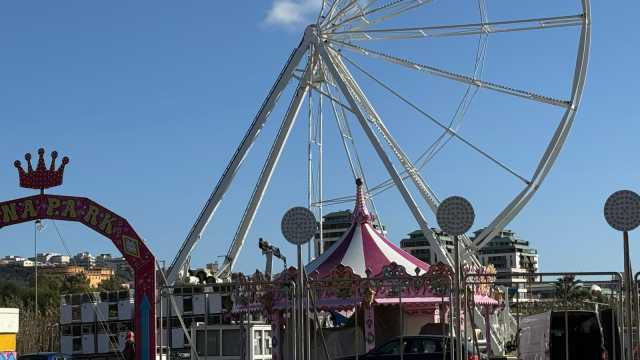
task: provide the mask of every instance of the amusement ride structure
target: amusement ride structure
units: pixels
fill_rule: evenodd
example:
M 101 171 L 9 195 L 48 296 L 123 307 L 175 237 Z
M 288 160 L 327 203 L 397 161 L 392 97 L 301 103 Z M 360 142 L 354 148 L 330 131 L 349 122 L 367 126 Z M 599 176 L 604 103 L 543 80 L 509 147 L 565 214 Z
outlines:
M 315 23 L 306 28 L 300 43 L 290 56 L 201 212 L 167 271 L 167 281 L 172 284 L 183 275 L 191 253 L 211 220 L 249 151 L 266 123 L 269 116 L 288 83 L 297 79 L 297 86 L 226 256 L 217 276 L 220 280 L 227 278 L 232 270 L 267 188 L 294 123 L 306 98 L 311 92 L 318 94 L 319 110 L 316 119 L 320 127 L 327 111 L 336 118 L 354 178 L 364 178 L 368 202 L 375 213 L 374 195 L 390 187 L 396 187 L 417 223 L 439 253 L 439 258 L 451 264 L 450 255 L 437 240 L 423 213 L 407 186 L 407 181 L 413 184 L 434 215 L 440 202 L 439 198 L 420 172 L 420 168 L 450 140 L 457 140 L 521 181 L 523 188 L 472 242 L 465 236 L 463 242 L 465 261 L 478 264 L 475 249 L 480 248 L 515 217 L 533 196 L 548 173 L 561 150 L 571 127 L 579 105 L 586 74 L 590 35 L 589 0 L 580 1 L 581 11 L 577 14 L 538 18 L 488 21 L 485 0 L 477 0 L 479 19 L 477 23 L 453 24 L 417 27 L 384 27 L 385 23 L 425 6 L 435 6 L 431 0 L 397 0 L 385 3 L 377 0 L 325 0 Z M 482 89 L 563 109 L 563 114 L 532 175 L 528 177 L 519 174 L 458 133 L 458 127 L 476 93 Z M 482 79 L 482 70 L 485 57 L 487 38 L 501 33 L 542 31 L 560 27 L 576 27 L 581 30 L 569 99 L 559 99 Z M 460 84 L 464 94 L 451 122 L 446 123 L 432 116 L 408 98 L 368 72 L 348 55 L 348 51 L 413 70 L 425 75 L 440 77 Z M 411 160 L 390 132 L 350 70 L 350 66 L 375 81 L 393 96 L 441 128 L 442 134 L 417 161 Z M 473 74 L 460 74 L 368 48 L 367 44 L 373 42 L 389 43 L 409 39 L 459 37 L 477 36 L 479 40 Z M 367 184 L 347 119 L 350 114 L 356 119 L 391 179 L 373 186 Z M 310 205 L 321 210 L 324 204 L 332 203 L 332 199 L 324 199 L 320 182 L 318 198 Z M 323 161 L 320 145 L 318 162 Z M 331 106 L 322 106 L 323 98 Z
M 166 284 L 173 284 L 185 277 L 191 254 L 229 189 L 238 171 L 288 84 L 295 81 L 296 87 L 248 202 L 224 260 L 215 277 L 217 282 L 229 281 L 232 271 L 296 120 L 306 100 L 309 106 L 308 173 L 309 206 L 322 220 L 324 206 L 353 200 L 353 196 L 327 200 L 323 195 L 323 175 L 322 130 L 324 118 L 335 118 L 353 178 L 363 178 L 367 205 L 377 214 L 374 196 L 395 186 L 415 220 L 443 263 L 453 265 L 452 256 L 437 238 L 425 215 L 425 209 L 433 218 L 440 204 L 440 199 L 420 170 L 451 141 L 458 142 L 519 181 L 522 189 L 493 218 L 479 235 L 472 242 L 466 235 L 460 236 L 461 254 L 464 263 L 470 266 L 481 266 L 476 252 L 516 217 L 536 192 L 552 167 L 572 126 L 580 101 L 586 74 L 590 37 L 590 11 L 588 0 L 575 1 L 578 9 L 573 13 L 545 17 L 489 20 L 485 0 L 476 0 L 478 20 L 474 22 L 421 26 L 404 26 L 401 19 L 415 17 L 415 12 L 424 7 L 437 6 L 434 1 L 422 0 L 335 0 L 322 2 L 322 8 L 314 23 L 306 27 L 299 45 L 294 49 L 255 117 L 166 273 Z M 460 127 L 478 91 L 492 92 L 523 101 L 536 102 L 562 111 L 559 119 L 545 119 L 547 124 L 555 129 L 530 176 L 523 175 L 460 133 Z M 482 78 L 488 38 L 506 33 L 519 34 L 533 32 L 543 32 L 562 27 L 578 29 L 577 52 L 570 83 L 566 85 L 568 98 L 559 98 Z M 459 85 L 462 96 L 450 119 L 444 120 L 431 115 L 425 108 L 365 68 L 353 55 L 415 71 L 416 75 L 437 77 Z M 440 129 L 440 134 L 417 159 L 411 159 L 401 144 L 392 134 L 354 73 L 359 74 L 383 89 L 389 98 L 408 107 Z M 467 75 L 391 54 L 395 44 L 459 37 L 477 38 L 473 71 Z M 349 120 L 358 124 L 390 178 L 378 184 L 368 184 Z M 322 221 L 320 221 L 320 241 L 315 244 L 315 257 L 322 255 Z M 418 203 L 408 184 L 414 184 L 418 197 L 427 204 L 424 210 Z M 312 151 L 316 154 L 317 164 L 312 162 Z M 311 123 L 319 137 L 312 136 Z M 502 341 L 493 340 L 498 347 Z

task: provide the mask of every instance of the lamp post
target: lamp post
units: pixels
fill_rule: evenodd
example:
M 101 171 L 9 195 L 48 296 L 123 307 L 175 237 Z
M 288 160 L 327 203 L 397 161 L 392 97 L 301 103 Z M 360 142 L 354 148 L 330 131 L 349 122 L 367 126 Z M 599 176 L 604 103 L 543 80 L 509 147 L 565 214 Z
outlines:
M 309 330 L 307 327 L 307 333 L 305 336 L 305 321 L 303 300 L 304 284 L 304 270 L 302 262 L 302 245 L 311 240 L 317 231 L 317 222 L 315 216 L 309 209 L 302 207 L 295 207 L 288 210 L 284 215 L 281 222 L 281 231 L 286 240 L 297 246 L 297 254 L 298 272 L 296 282 L 296 286 L 297 294 L 296 299 L 297 307 L 296 311 L 298 315 L 295 327 L 297 327 L 296 333 L 298 336 L 297 342 L 299 351 L 298 359 L 303 359 L 311 356 L 308 352 L 307 341 L 310 337 Z
M 36 220 L 34 224 L 34 274 L 35 296 L 35 312 L 36 318 L 38 315 L 38 272 L 37 243 L 37 233 L 42 231 L 44 229 L 44 225 L 41 220 Z
M 455 268 L 454 277 L 454 311 L 456 318 L 456 338 L 455 359 L 462 359 L 462 342 L 467 340 L 461 338 L 461 330 L 462 326 L 461 317 L 461 308 L 460 287 L 462 278 L 461 273 L 462 269 L 461 266 L 459 250 L 459 236 L 465 234 L 472 226 L 475 218 L 475 214 L 472 205 L 465 198 L 457 196 L 453 196 L 444 200 L 439 206 L 436 213 L 437 222 L 443 231 L 454 237 L 454 264 Z
M 604 205 L 604 215 L 607 222 L 611 227 L 623 233 L 624 263 L 624 273 L 625 317 L 625 321 L 627 325 L 626 337 L 628 346 L 628 359 L 632 359 L 633 355 L 633 338 L 632 331 L 633 325 L 632 320 L 633 316 L 632 311 L 633 281 L 631 271 L 631 266 L 629 252 L 629 239 L 628 232 L 636 228 L 640 225 L 640 195 L 630 190 L 620 190 L 609 196 Z

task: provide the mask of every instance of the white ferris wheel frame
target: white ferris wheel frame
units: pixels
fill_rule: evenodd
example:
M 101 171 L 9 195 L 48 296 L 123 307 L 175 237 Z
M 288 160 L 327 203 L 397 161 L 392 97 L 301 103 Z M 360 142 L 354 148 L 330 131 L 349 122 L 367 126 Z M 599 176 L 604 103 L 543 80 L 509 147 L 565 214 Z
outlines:
M 341 111 L 349 111 L 355 116 L 419 226 L 445 263 L 452 264 L 452 259 L 444 245 L 436 239 L 421 210 L 405 185 L 404 179 L 409 179 L 416 187 L 420 195 L 435 215 L 440 202 L 418 170 L 388 130 L 348 69 L 335 46 L 354 51 L 430 74 L 473 86 L 564 108 L 564 114 L 530 180 L 517 174 L 458 134 L 455 129 L 433 119 L 447 135 L 458 139 L 525 182 L 525 187 L 472 242 L 467 236 L 461 237 L 463 255 L 466 261 L 474 265 L 480 265 L 476 250 L 482 247 L 511 221 L 529 201 L 549 172 L 562 148 L 574 120 L 580 101 L 585 81 L 590 41 L 590 0 L 581 0 L 582 13 L 578 15 L 506 21 L 486 22 L 470 24 L 391 29 L 367 29 L 366 24 L 341 30 L 340 26 L 351 21 L 361 21 L 365 16 L 382 8 L 367 8 L 377 0 L 371 0 L 354 15 L 354 7 L 359 6 L 358 0 L 334 0 L 325 18 L 318 17 L 317 24 L 308 26 L 298 47 L 293 51 L 234 154 L 167 271 L 167 282 L 172 285 L 184 272 L 192 252 L 233 181 L 238 170 L 260 133 L 284 89 L 293 78 L 299 80 L 298 84 L 236 232 L 230 248 L 217 276 L 223 278 L 230 275 L 267 188 L 305 97 L 312 90 L 329 99 L 339 126 L 344 126 L 338 118 Z M 561 100 L 459 74 L 388 55 L 353 44 L 352 40 L 370 40 L 427 37 L 479 35 L 504 32 L 536 30 L 563 26 L 581 26 L 574 77 L 569 100 Z M 385 7 L 399 10 L 369 22 L 374 23 L 429 2 L 425 0 L 395 0 Z M 321 73 L 331 78 L 346 100 L 346 104 L 333 96 L 328 87 L 325 92 L 313 80 Z M 381 136 L 404 170 L 399 172 L 377 135 Z M 297 67 L 306 55 L 310 56 L 302 75 L 296 74 Z M 420 111 L 417 107 L 396 93 L 401 100 Z M 349 158 L 355 176 L 356 171 Z M 345 150 L 349 153 L 346 142 Z

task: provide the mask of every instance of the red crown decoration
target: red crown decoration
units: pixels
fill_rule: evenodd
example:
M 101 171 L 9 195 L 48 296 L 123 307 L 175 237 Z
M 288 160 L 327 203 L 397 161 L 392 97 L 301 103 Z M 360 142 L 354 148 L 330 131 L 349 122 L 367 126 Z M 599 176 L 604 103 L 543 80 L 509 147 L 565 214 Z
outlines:
M 55 168 L 55 163 L 58 156 L 57 150 L 51 153 L 51 162 L 48 170 L 46 167 L 44 157 L 45 150 L 41 147 L 38 151 L 39 158 L 35 171 L 32 166 L 30 153 L 25 154 L 25 158 L 28 168 L 26 172 L 22 167 L 21 163 L 18 159 L 14 162 L 14 166 L 18 169 L 20 186 L 25 188 L 38 189 L 42 190 L 61 185 L 63 181 L 63 176 L 65 167 L 69 162 L 69 158 L 65 156 L 62 160 L 61 164 L 57 170 Z

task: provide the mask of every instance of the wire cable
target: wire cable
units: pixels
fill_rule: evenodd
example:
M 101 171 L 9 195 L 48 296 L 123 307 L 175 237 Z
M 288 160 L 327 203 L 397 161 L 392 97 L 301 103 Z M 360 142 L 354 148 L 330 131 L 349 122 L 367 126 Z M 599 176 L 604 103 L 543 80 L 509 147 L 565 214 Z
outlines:
M 85 291 L 83 295 L 87 295 L 90 300 L 95 303 L 96 320 L 100 325 L 107 336 L 110 344 L 117 354 L 122 360 L 126 360 L 123 353 L 119 348 L 117 343 L 113 339 L 113 337 L 117 337 L 117 335 L 112 333 L 107 325 L 105 321 L 101 320 L 102 317 L 107 318 L 101 311 L 97 305 L 97 300 L 92 293 Z M 70 251 L 59 229 L 55 220 L 49 220 L 53 224 L 57 235 L 65 251 L 71 260 L 74 266 L 78 266 L 75 260 L 72 256 Z

